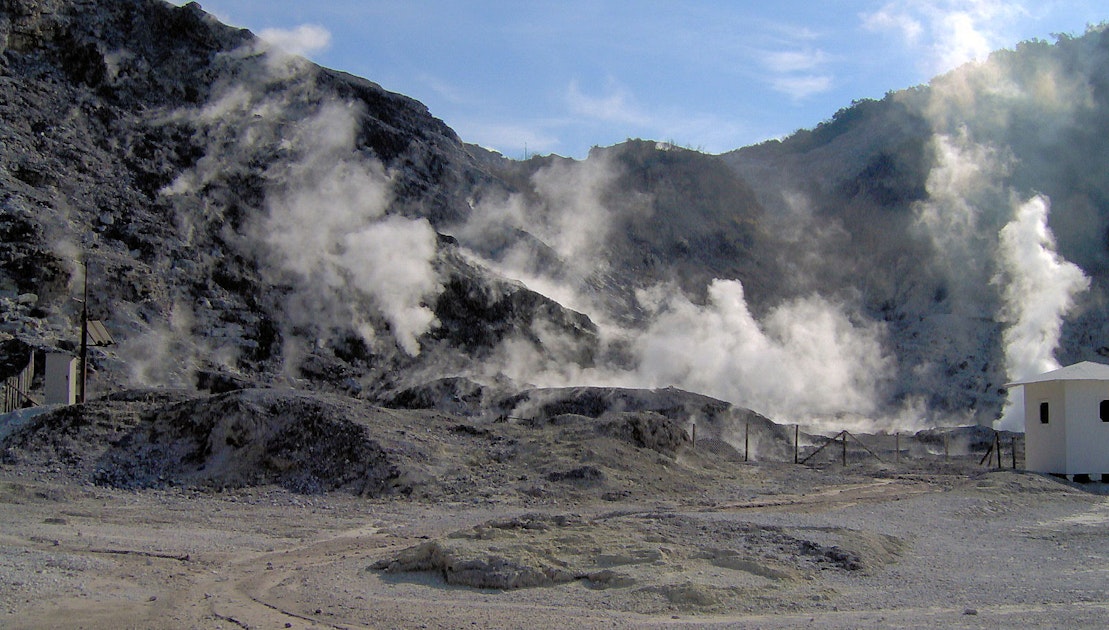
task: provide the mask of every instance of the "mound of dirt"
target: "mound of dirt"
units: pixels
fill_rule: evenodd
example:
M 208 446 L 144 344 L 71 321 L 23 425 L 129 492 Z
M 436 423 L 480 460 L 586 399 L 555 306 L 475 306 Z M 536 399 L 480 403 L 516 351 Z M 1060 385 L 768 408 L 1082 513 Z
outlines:
M 366 427 L 356 421 L 362 411 L 356 403 L 297 392 L 265 389 L 236 391 L 209 397 L 163 392 L 122 395 L 84 405 L 68 406 L 34 418 L 5 441 L 7 456 L 52 459 L 79 473 L 85 473 L 98 484 L 124 488 L 154 488 L 175 485 L 218 489 L 273 484 L 304 494 L 346 488 L 369 496 L 390 492 L 400 473 L 383 448 L 369 437 Z
M 504 416 L 535 425 L 547 423 L 557 424 L 567 417 L 581 417 L 605 420 L 603 433 L 664 454 L 673 454 L 683 445 L 692 440 L 692 434 L 695 430 L 698 440 L 706 439 L 730 445 L 747 443 L 754 459 L 771 459 L 785 461 L 792 457 L 792 436 L 788 429 L 749 409 L 735 406 L 727 402 L 675 388 L 639 389 L 596 387 L 529 389 L 498 403 Z
M 686 431 L 679 423 L 656 412 L 624 412 L 615 414 L 609 421 L 599 428 L 603 433 L 621 439 L 641 448 L 647 448 L 661 453 L 674 455 L 680 447 L 690 442 L 690 437 Z
M 195 395 L 175 390 L 133 391 L 79 405 L 45 408 L 10 431 L 0 443 L 3 462 L 38 465 L 48 469 L 63 469 L 69 473 L 87 478 L 95 468 L 97 461 L 111 445 L 125 445 L 130 443 L 128 436 L 143 423 L 143 415 L 153 409 L 191 399 Z
M 683 610 L 705 611 L 726 609 L 755 594 L 769 595 L 784 584 L 804 584 L 823 571 L 866 572 L 893 561 L 905 546 L 897 538 L 843 529 L 816 532 L 818 541 L 806 535 L 806 530 L 791 531 L 778 527 L 703 518 L 696 514 L 634 513 L 585 518 L 572 514 L 532 514 L 490 522 L 416 545 L 371 565 L 368 569 L 393 574 L 432 572 L 451 585 L 508 590 L 552 586 L 578 580 L 591 589 L 637 589 L 646 611 L 657 605 L 671 605 Z
M 390 407 L 404 409 L 432 409 L 462 415 L 474 415 L 482 411 L 487 394 L 486 388 L 469 379 L 461 377 L 453 377 L 440 379 L 405 389 L 388 398 L 385 403 Z
M 725 413 L 732 407 L 731 403 L 674 388 L 656 389 L 652 390 L 602 387 L 572 387 L 568 388 L 550 388 L 526 390 L 500 403 L 510 416 L 528 419 L 544 419 L 566 414 L 572 414 L 595 418 L 614 413 L 652 411 L 669 418 L 681 421 L 700 418 L 714 418 Z

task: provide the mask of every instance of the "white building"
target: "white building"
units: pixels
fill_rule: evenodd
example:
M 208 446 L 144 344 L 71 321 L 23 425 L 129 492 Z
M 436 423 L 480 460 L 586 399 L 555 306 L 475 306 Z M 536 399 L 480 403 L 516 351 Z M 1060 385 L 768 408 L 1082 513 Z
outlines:
M 46 353 L 44 404 L 49 405 L 59 404 L 64 405 L 73 405 L 76 401 L 78 370 L 77 372 L 78 360 L 67 353 Z
M 1082 362 L 1010 384 L 1006 387 L 1023 386 L 1025 424 L 1026 470 L 1065 475 L 1088 475 L 1092 478 L 1109 479 L 1109 365 L 1091 362 Z

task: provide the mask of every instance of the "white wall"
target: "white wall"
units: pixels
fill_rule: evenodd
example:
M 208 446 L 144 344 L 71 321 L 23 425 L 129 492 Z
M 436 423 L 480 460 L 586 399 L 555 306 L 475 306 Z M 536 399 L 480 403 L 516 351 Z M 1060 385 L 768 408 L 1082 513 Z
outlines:
M 1057 381 L 1023 384 L 1025 403 L 1025 429 L 1026 469 L 1037 472 L 1067 474 L 1067 425 L 1064 421 L 1067 406 L 1062 382 Z M 1049 402 L 1049 424 L 1040 423 L 1040 404 L 1043 400 Z
M 1101 400 L 1109 400 L 1109 382 L 1095 381 L 1067 381 L 1066 386 L 1066 408 L 1067 412 L 1066 429 L 1066 474 L 1109 474 L 1109 422 L 1101 422 L 1099 415 L 1099 408 Z
M 46 357 L 45 370 L 45 383 L 44 402 L 48 405 L 54 404 L 71 405 L 76 403 L 77 381 L 77 359 L 67 354 L 57 353 L 48 353 Z

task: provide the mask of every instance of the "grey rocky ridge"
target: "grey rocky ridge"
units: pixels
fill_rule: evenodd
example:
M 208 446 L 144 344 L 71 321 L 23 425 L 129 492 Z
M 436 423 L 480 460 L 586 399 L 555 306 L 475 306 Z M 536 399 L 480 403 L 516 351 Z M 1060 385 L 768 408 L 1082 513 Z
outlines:
M 875 429 L 993 421 L 1003 412 L 1003 383 L 1046 356 L 1065 362 L 1095 357 L 1106 348 L 1107 163 L 1099 140 L 1105 127 L 1108 39 L 1102 28 L 1054 42 L 1029 42 L 915 89 L 858 102 L 810 131 L 717 156 L 642 139 L 595 150 L 584 161 L 548 156 L 515 161 L 466 143 L 420 103 L 370 82 L 271 49 L 250 32 L 221 25 L 194 3 L 180 6 L 152 0 L 4 0 L 0 5 L 0 164 L 0 331 L 40 349 L 75 350 L 81 281 L 87 268 L 91 311 L 120 343 L 92 351 L 90 390 L 95 395 L 144 386 L 220 389 L 275 385 L 340 394 L 387 405 L 428 406 L 457 413 L 489 414 L 521 391 L 553 386 L 676 387 L 706 394 L 784 422 L 837 422 Z M 1016 238 L 1043 225 L 1044 239 Z M 1011 90 L 990 90 L 999 75 Z

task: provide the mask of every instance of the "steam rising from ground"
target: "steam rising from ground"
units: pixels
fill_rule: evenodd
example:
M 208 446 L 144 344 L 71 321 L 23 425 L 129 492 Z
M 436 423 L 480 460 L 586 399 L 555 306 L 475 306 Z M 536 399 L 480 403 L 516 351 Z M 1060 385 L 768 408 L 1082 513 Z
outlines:
M 621 171 L 615 160 L 600 152 L 583 162 L 553 159 L 531 175 L 526 192 L 476 203 L 467 222 L 451 229 L 461 243 L 496 270 L 587 315 L 601 327 L 601 357 L 618 354 L 625 359 L 584 367 L 575 363 L 571 339 L 537 321 L 533 330 L 545 352 L 536 352 L 535 339 L 508 338 L 497 351 L 497 364 L 474 368 L 488 376 L 499 372 L 536 385 L 676 386 L 725 399 L 785 421 L 857 418 L 872 422 L 883 415 L 888 429 L 915 423 L 926 413 L 920 400 L 906 401 L 901 415 L 889 408 L 890 381 L 898 365 L 887 344 L 884 325 L 866 320 L 857 305 L 815 293 L 764 306 L 755 317 L 738 280 L 714 279 L 702 304 L 668 284 L 639 288 L 634 306 L 646 317 L 639 325 L 626 325 L 597 298 L 609 272 L 606 251 L 614 230 L 653 212 L 652 199 L 612 195 Z M 355 106 L 326 101 L 305 112 L 267 95 L 272 82 L 290 83 L 309 70 L 299 58 L 268 52 L 253 83 L 218 87 L 204 108 L 178 113 L 201 128 L 208 154 L 164 191 L 171 196 L 194 193 L 222 177 L 228 164 L 249 164 L 257 147 L 279 147 L 284 156 L 266 175 L 264 217 L 248 225 L 257 256 L 291 290 L 285 305 L 288 326 L 325 339 L 329 330 L 356 330 L 369 345 L 383 342 L 382 320 L 398 346 L 412 356 L 421 352 L 419 337 L 437 325 L 428 304 L 443 289 L 433 267 L 437 236 L 429 222 L 390 215 L 393 174 L 356 145 L 362 112 Z M 1056 131 L 1038 120 L 1058 121 L 1091 104 L 1090 88 L 1053 64 L 1014 69 L 997 57 L 938 78 L 927 93 L 909 92 L 903 102 L 932 123 L 933 167 L 926 181 L 927 199 L 914 205 L 916 224 L 934 246 L 935 258 L 923 261 L 949 282 L 953 317 L 1004 317 L 1007 371 L 1012 379 L 1052 368 L 1063 320 L 1088 282 L 1079 268 L 1058 255 L 1047 221 L 1049 201 L 1015 182 L 1017 129 L 1036 128 L 1045 138 Z M 822 260 L 796 267 L 814 278 L 797 280 L 796 286 L 820 287 L 818 267 L 841 262 Z M 971 342 L 968 332 L 951 332 L 955 346 Z M 805 232 L 820 228 L 811 220 L 805 222 Z M 816 216 L 802 207 L 794 216 Z
M 369 345 L 395 342 L 406 354 L 417 355 L 421 349 L 417 338 L 437 323 L 426 302 L 443 290 L 432 264 L 436 251 L 436 233 L 426 220 L 386 215 L 392 199 L 392 176 L 373 155 L 356 145 L 362 112 L 358 105 L 313 98 L 315 68 L 302 59 L 259 43 L 228 54 L 257 61 L 256 72 L 243 74 L 235 83 L 216 87 L 204 107 L 176 112 L 171 116 L 195 124 L 206 155 L 164 191 L 168 196 L 194 194 L 252 161 L 270 161 L 263 153 L 276 148 L 284 154 L 266 173 L 265 200 L 260 219 L 252 219 L 247 226 L 255 256 L 292 289 L 285 302 L 284 336 L 291 361 L 297 358 L 287 342 L 302 335 L 309 347 L 336 334 L 358 333 Z M 184 216 L 182 230 L 187 239 L 196 219 Z M 306 111 L 304 102 L 319 103 Z M 204 218 L 221 222 L 221 216 Z
M 1004 314 L 1010 322 L 1004 334 L 1008 378 L 1015 381 L 1060 368 L 1054 356 L 1064 318 L 1074 305 L 1074 296 L 1088 288 L 1089 281 L 1080 268 L 1064 259 L 1056 252 L 1054 239 L 1047 225 L 1049 203 L 1045 197 L 1037 196 L 1020 205 L 1013 220 L 1000 231 L 1000 259 L 1004 272 L 998 279 L 1003 286 Z M 1019 429 L 1023 420 L 1023 410 L 1018 397 L 1011 397 L 1000 425 L 1008 429 Z
M 578 290 L 589 277 L 608 267 L 604 253 L 609 232 L 620 217 L 620 211 L 603 202 L 603 198 L 619 174 L 618 169 L 606 155 L 599 155 L 584 162 L 556 161 L 538 170 L 531 178 L 534 195 L 514 194 L 503 200 L 487 200 L 477 205 L 465 223 L 454 227 L 454 232 L 462 241 L 485 251 L 500 250 L 501 238 L 508 238 L 508 247 L 498 252 L 492 266 L 509 276 L 524 281 L 532 288 L 571 308 L 585 311 L 594 310 L 591 299 Z M 514 233 L 529 233 L 535 240 L 514 240 Z
M 933 355 L 954 363 L 986 346 L 981 318 L 994 318 L 1002 324 L 1006 369 L 1011 379 L 1053 368 L 1062 324 L 1088 282 L 1078 267 L 1058 254 L 1047 220 L 1050 201 L 1024 178 L 1043 170 L 1021 162 L 1039 159 L 1038 148 L 1054 146 L 1080 113 L 1094 105 L 1090 84 L 1061 57 L 1047 54 L 1043 44 L 1034 44 L 1036 57 L 1000 54 L 937 78 L 927 91 L 910 91 L 895 97 L 931 124 L 931 169 L 926 182 L 927 198 L 913 205 L 916 229 L 932 244 L 933 257 L 916 261 L 940 281 L 932 319 L 918 330 L 942 335 L 948 350 Z M 551 267 L 530 244 L 498 259 L 501 271 L 602 321 L 606 341 L 621 340 L 630 350 L 634 365 L 623 370 L 552 370 L 549 364 L 531 372 L 544 384 L 618 383 L 636 386 L 676 386 L 720 397 L 781 419 L 857 418 L 889 428 L 917 425 L 930 414 L 923 399 L 903 400 L 901 412 L 890 409 L 891 379 L 899 367 L 887 346 L 883 325 L 865 320 L 856 305 L 820 295 L 820 267 L 849 263 L 832 259 L 811 261 L 795 269 L 814 277 L 794 279 L 796 286 L 816 288 L 817 293 L 762 308 L 755 318 L 737 281 L 718 279 L 707 288 L 708 300 L 700 305 L 667 284 L 638 292 L 639 307 L 649 315 L 643 328 L 623 329 L 591 302 L 578 277 L 543 272 Z M 532 176 L 532 198 L 519 195 L 496 207 L 479 206 L 462 242 L 480 243 L 483 225 L 503 219 L 539 238 L 559 259 L 581 269 L 604 269 L 603 238 L 628 209 L 607 207 L 605 189 L 619 171 L 600 157 L 581 163 L 559 163 Z M 514 352 L 512 374 L 527 374 L 527 352 Z M 942 375 L 943 366 L 900 366 L 909 379 L 915 370 Z M 788 247 L 791 225 L 775 226 Z M 650 199 L 630 203 L 649 213 Z M 795 252 L 794 260 L 802 259 L 810 250 Z M 594 165 L 599 176 L 582 173 Z
M 796 300 L 774 307 L 761 324 L 750 313 L 739 281 L 716 280 L 710 285 L 708 305 L 696 306 L 679 294 L 671 298 L 638 341 L 639 373 L 651 386 L 675 385 L 751 407 L 778 419 L 808 421 L 845 412 L 873 414 L 880 408 L 880 390 L 893 366 L 893 360 L 883 351 L 880 328 L 875 325 L 855 325 L 841 309 L 818 295 Z
M 364 295 L 382 312 L 399 346 L 412 356 L 421 351 L 417 338 L 436 322 L 423 300 L 442 291 L 432 264 L 436 249 L 436 234 L 427 221 L 385 215 L 391 196 L 391 179 L 379 162 L 355 152 L 356 117 L 353 108 L 331 103 L 299 129 L 292 142 L 297 158 L 270 175 L 273 184 L 267 199 L 269 214 L 260 229 L 260 238 L 270 246 L 269 255 L 278 267 L 293 274 L 302 289 L 320 300 L 309 309 L 290 312 L 295 322 L 307 326 L 320 322 L 322 309 L 330 309 L 331 324 L 353 326 L 369 344 L 376 338 L 372 324 L 355 309 L 342 316 L 355 295 Z
M 982 208 L 1007 207 L 1008 192 L 999 189 L 998 176 L 1005 170 L 1005 163 L 993 148 L 971 142 L 966 129 L 961 129 L 956 137 L 937 133 L 932 140 L 936 163 L 927 179 L 928 199 L 916 206 L 917 222 L 930 238 L 937 253 L 935 263 L 952 282 L 955 292 L 953 303 L 965 307 L 967 311 L 979 313 L 993 309 L 984 306 L 982 288 L 994 272 L 989 255 L 996 232 L 996 219 L 983 212 Z
M 966 313 L 997 314 L 1004 326 L 1003 339 L 1007 378 L 1017 380 L 1060 367 L 1055 358 L 1063 322 L 1074 305 L 1075 296 L 1090 286 L 1081 269 L 1059 255 L 1048 221 L 1050 200 L 1020 180 L 1021 161 L 1040 159 L 1038 154 L 1057 143 L 1082 111 L 1094 106 L 1088 81 L 1059 60 L 1062 56 L 1037 55 L 1034 63 L 1016 64 L 1018 56 L 998 53 L 985 62 L 972 64 L 935 80 L 921 110 L 933 126 L 935 165 L 928 178 L 929 199 L 917 206 L 918 223 L 931 236 L 940 266 Z M 1000 425 L 1009 429 L 1020 429 L 1024 414 L 1011 396 Z
M 674 285 L 664 284 L 640 290 L 636 297 L 648 320 L 639 328 L 622 327 L 589 297 L 582 273 L 544 273 L 544 255 L 553 250 L 561 262 L 576 270 L 605 270 L 605 240 L 616 219 L 644 216 L 652 211 L 650 198 L 613 208 L 606 200 L 608 188 L 620 173 L 616 165 L 602 154 L 583 162 L 556 162 L 531 176 L 535 200 L 517 194 L 498 204 L 479 204 L 469 224 L 457 228 L 460 241 L 482 251 L 494 248 L 481 240 L 493 226 L 506 224 L 535 236 L 546 248 L 526 240 L 516 243 L 495 265 L 498 270 L 585 313 L 601 325 L 603 343 L 619 343 L 630 351 L 633 365 L 607 365 L 586 369 L 567 363 L 554 365 L 524 344 L 511 339 L 502 349 L 500 370 L 513 377 L 544 386 L 617 385 L 636 387 L 677 387 L 710 395 L 781 418 L 808 421 L 843 413 L 874 414 L 882 408 L 882 391 L 895 362 L 883 349 L 883 329 L 877 325 L 853 321 L 847 308 L 815 295 L 778 305 L 760 322 L 750 313 L 740 281 L 718 279 L 710 284 L 706 304 L 695 304 Z M 543 340 L 548 349 L 558 344 L 557 338 Z

